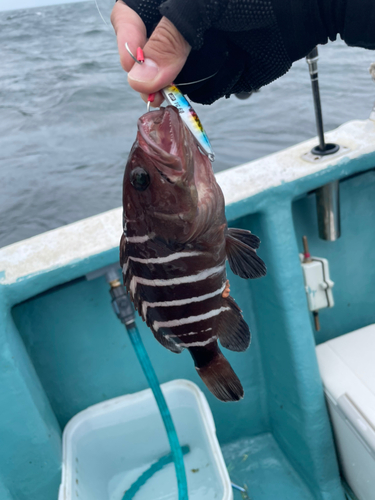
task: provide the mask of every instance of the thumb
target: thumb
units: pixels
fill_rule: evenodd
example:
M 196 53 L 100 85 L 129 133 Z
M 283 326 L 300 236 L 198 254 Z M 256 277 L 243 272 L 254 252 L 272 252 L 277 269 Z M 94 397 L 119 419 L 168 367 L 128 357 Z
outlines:
M 190 52 L 191 48 L 190 46 L 172 23 L 164 16 L 155 29 L 150 38 L 143 48 L 145 57 L 145 62 L 141 65 L 135 63 L 128 75 L 128 82 L 133 89 L 144 94 L 154 93 L 173 82 L 183 67 Z

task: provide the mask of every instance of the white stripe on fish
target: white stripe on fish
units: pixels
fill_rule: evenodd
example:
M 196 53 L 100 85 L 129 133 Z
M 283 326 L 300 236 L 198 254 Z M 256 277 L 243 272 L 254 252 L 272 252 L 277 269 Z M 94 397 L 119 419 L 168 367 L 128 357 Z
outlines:
M 229 307 L 221 307 L 221 308 L 209 311 L 209 312 L 196 316 L 190 316 L 190 317 L 173 320 L 163 322 L 155 321 L 152 326 L 155 331 L 158 331 L 160 328 L 165 327 L 169 328 L 183 325 L 205 320 L 218 315 L 222 312 L 232 309 Z
M 198 331 L 200 332 L 191 332 L 183 334 L 178 335 L 174 334 L 169 335 L 165 335 L 165 339 L 166 338 L 182 337 L 196 335 L 200 335 L 198 334 L 203 333 L 212 330 L 212 328 L 207 328 L 209 329 Z
M 126 241 L 129 243 L 143 243 L 149 240 L 151 236 L 147 235 L 143 235 L 145 236 L 132 236 L 130 237 L 126 236 Z
M 197 297 L 193 297 L 184 299 L 179 299 L 170 301 L 156 302 L 143 302 L 142 307 L 142 314 L 144 318 L 146 318 L 147 308 L 162 307 L 178 306 L 206 300 L 222 293 L 225 288 L 226 284 L 224 284 L 221 288 L 213 292 L 202 295 Z
M 129 288 L 132 295 L 134 296 L 136 289 L 138 283 L 144 285 L 157 287 L 161 286 L 165 286 L 178 285 L 186 283 L 192 283 L 203 280 L 215 274 L 221 273 L 225 268 L 225 264 L 213 268 L 204 270 L 197 274 L 188 276 L 184 276 L 176 278 L 168 279 L 156 279 L 152 280 L 140 277 L 133 275 Z
M 149 258 L 147 259 L 129 256 L 128 260 L 130 260 L 144 264 L 160 264 L 169 262 L 182 258 L 194 256 L 202 255 L 203 252 L 193 251 L 191 252 L 176 252 L 164 257 Z
M 189 348 L 194 347 L 201 347 L 205 346 L 210 343 L 216 341 L 218 337 L 216 336 L 209 338 L 208 340 L 199 342 L 200 341 L 188 343 L 177 343 L 178 346 L 183 347 Z

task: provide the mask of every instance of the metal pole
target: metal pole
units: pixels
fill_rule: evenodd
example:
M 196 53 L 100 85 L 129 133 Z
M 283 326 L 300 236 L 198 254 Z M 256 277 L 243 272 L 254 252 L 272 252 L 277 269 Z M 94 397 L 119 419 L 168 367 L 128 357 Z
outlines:
M 334 181 L 316 190 L 317 212 L 319 232 L 319 237 L 325 240 L 334 241 L 339 238 L 341 234 L 340 219 L 339 190 L 339 181 Z M 317 132 L 319 140 L 319 145 L 310 150 L 314 155 L 323 156 L 336 153 L 339 149 L 338 145 L 325 142 L 321 103 L 320 96 L 318 76 L 318 50 L 316 46 L 306 57 L 309 68 L 313 95 Z M 317 315 L 314 316 L 317 331 L 319 328 Z
M 339 181 L 337 180 L 316 189 L 316 196 L 319 237 L 322 239 L 329 241 L 335 241 L 341 236 L 340 212 L 340 202 Z
M 319 149 L 323 152 L 326 148 L 324 136 L 324 131 L 322 113 L 320 96 L 318 76 L 318 67 L 317 62 L 319 58 L 317 46 L 306 56 L 306 61 L 308 63 L 311 81 L 313 96 L 316 121 L 317 132 L 319 140 Z

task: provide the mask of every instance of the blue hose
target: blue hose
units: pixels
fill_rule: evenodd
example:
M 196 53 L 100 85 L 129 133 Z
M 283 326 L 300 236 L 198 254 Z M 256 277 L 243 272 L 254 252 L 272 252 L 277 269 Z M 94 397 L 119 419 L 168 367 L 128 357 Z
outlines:
M 176 472 L 178 488 L 178 496 L 179 500 L 188 500 L 188 493 L 186 476 L 183 458 L 183 454 L 173 422 L 172 418 L 159 384 L 156 374 L 146 351 L 134 321 L 131 325 L 126 325 L 129 336 L 137 356 L 150 387 L 153 393 L 159 409 L 167 434 L 171 450 Z
M 142 474 L 129 488 L 124 494 L 122 500 L 132 500 L 137 493 L 144 484 L 157 472 L 158 472 L 167 465 L 173 462 L 172 452 L 160 458 L 157 462 L 154 463 L 145 471 Z M 182 446 L 182 452 L 185 456 L 190 450 L 189 446 Z

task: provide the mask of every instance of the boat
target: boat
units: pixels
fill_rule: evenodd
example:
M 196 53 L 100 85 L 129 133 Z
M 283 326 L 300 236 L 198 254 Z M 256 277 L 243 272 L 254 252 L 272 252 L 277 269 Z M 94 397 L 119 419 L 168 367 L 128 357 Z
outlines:
M 315 346 L 375 323 L 374 195 L 375 189 L 375 109 L 369 119 L 349 122 L 326 134 L 328 143 L 340 145 L 335 153 L 325 156 L 310 153 L 317 142 L 316 137 L 269 156 L 217 173 L 217 179 L 224 193 L 228 225 L 251 230 L 262 240 L 259 254 L 267 264 L 268 272 L 264 279 L 245 281 L 228 271 L 232 291 L 252 331 L 252 344 L 246 353 L 225 353 L 244 386 L 245 396 L 241 403 L 225 404 L 215 399 L 203 385 L 186 354 L 175 355 L 158 344 L 145 324 L 137 317 L 136 323 L 160 382 L 165 383 L 177 379 L 192 381 L 203 391 L 213 414 L 218 438 L 231 480 L 245 488 L 247 497 L 256 500 L 342 500 L 355 497 L 341 477 Z M 57 500 L 61 480 L 62 432 L 69 421 L 85 409 L 108 400 L 145 390 L 148 386 L 124 328 L 114 314 L 105 274 L 109 267 L 117 266 L 119 241 L 122 230 L 122 209 L 118 208 L 45 233 L 0 249 L 0 269 L 1 401 L 0 500 Z M 327 260 L 334 283 L 334 306 L 320 310 L 320 331 L 315 330 L 314 317 L 308 307 L 301 256 L 303 236 L 307 236 L 311 253 Z M 316 211 L 316 190 L 336 183 L 340 190 L 341 237 L 332 242 L 319 238 L 319 223 Z

